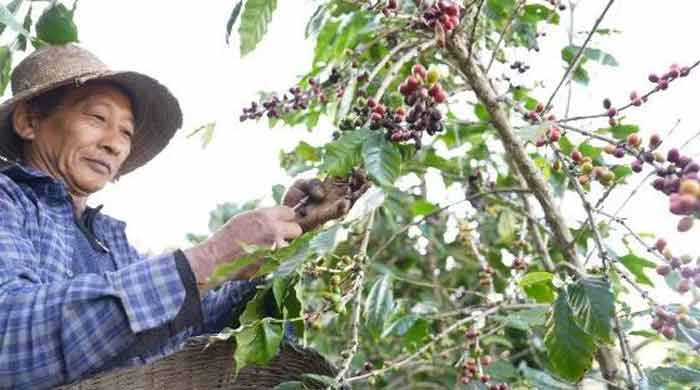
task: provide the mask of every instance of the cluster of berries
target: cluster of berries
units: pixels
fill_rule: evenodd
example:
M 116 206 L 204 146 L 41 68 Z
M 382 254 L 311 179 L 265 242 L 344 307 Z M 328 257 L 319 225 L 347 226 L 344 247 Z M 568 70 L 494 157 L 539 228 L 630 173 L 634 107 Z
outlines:
M 439 72 L 435 67 L 427 71 L 422 64 L 417 64 L 412 67 L 412 72 L 404 81 L 399 88 L 399 92 L 404 96 L 404 101 L 408 108 L 400 107 L 393 109 L 389 108 L 372 98 L 358 98 L 351 114 L 342 120 L 339 126 L 341 130 L 350 130 L 364 126 L 368 120 L 371 129 L 376 130 L 382 128 L 386 129 L 386 139 L 395 142 L 402 142 L 414 140 L 416 148 L 420 148 L 422 135 L 424 131 L 431 135 L 440 132 L 444 129 L 443 116 L 437 105 L 446 101 L 447 97 L 439 81 L 440 76 Z
M 683 156 L 677 148 L 671 148 L 665 157 L 659 153 L 652 154 L 649 150 L 640 154 L 641 159 L 646 162 L 669 163 L 665 166 L 660 165 L 655 168 L 657 177 L 652 183 L 653 188 L 669 196 L 669 210 L 672 214 L 682 216 L 678 223 L 677 228 L 678 232 L 686 232 L 692 228 L 694 220 L 700 213 L 700 163 L 692 160 L 689 156 Z M 661 142 L 659 135 L 653 135 L 650 141 L 650 150 L 656 149 Z M 639 159 L 635 164 L 640 165 Z
M 488 390 L 508 390 L 509 388 L 508 384 L 504 383 L 496 383 L 492 382 L 490 375 L 484 372 L 483 369 L 489 366 L 493 363 L 493 358 L 489 355 L 478 356 L 481 353 L 474 353 L 475 356 L 471 356 L 465 359 L 462 367 L 461 384 L 468 384 L 474 381 L 480 381 Z M 467 339 L 471 344 L 479 335 L 479 331 L 471 327 L 466 334 Z M 478 349 L 473 352 L 480 352 Z
M 552 6 L 556 7 L 561 11 L 567 10 L 566 9 L 566 5 L 560 0 L 548 0 L 548 1 Z
M 327 101 L 326 89 L 333 86 L 339 82 L 341 78 L 341 73 L 335 68 L 333 68 L 327 80 L 321 83 L 313 79 L 309 80 L 309 89 L 304 91 L 300 87 L 296 86 L 289 89 L 289 95 L 285 93 L 281 100 L 276 94 L 259 104 L 253 100 L 248 108 L 243 108 L 242 113 L 239 118 L 241 122 L 254 119 L 259 119 L 264 115 L 270 118 L 278 118 L 283 115 L 293 111 L 303 110 L 308 108 L 310 101 L 316 99 L 322 104 Z M 335 89 L 336 97 L 342 97 L 344 90 L 341 85 Z
M 423 22 L 429 27 L 434 28 L 438 22 L 442 28 L 446 33 L 452 30 L 460 24 L 460 8 L 456 3 L 450 0 L 440 0 L 426 8 L 423 12 Z
M 690 265 L 693 259 L 690 255 L 685 255 L 678 257 L 673 255 L 667 245 L 666 239 L 659 238 L 655 244 L 655 249 L 662 253 L 663 257 L 666 261 L 666 263 L 662 263 L 657 266 L 656 271 L 658 274 L 665 277 L 672 271 L 678 271 L 681 277 L 681 279 L 676 288 L 679 293 L 683 294 L 689 291 L 692 283 L 697 287 L 700 287 L 700 266 L 695 266 Z
M 510 65 L 510 69 L 513 70 L 517 70 L 519 73 L 523 73 L 530 69 L 530 66 L 526 64 L 521 61 L 515 61 Z
M 596 180 L 600 182 L 600 184 L 607 187 L 613 184 L 616 178 L 615 173 L 606 166 L 595 165 L 591 158 L 582 154 L 579 150 L 575 149 L 571 153 L 570 157 L 573 162 L 579 166 L 580 171 L 580 175 L 578 178 L 580 185 L 587 185 L 592 180 Z
M 690 316 L 688 307 L 684 305 L 679 305 L 677 308 L 675 313 L 661 306 L 657 306 L 654 312 L 654 317 L 651 323 L 651 328 L 658 331 L 669 340 L 674 338 L 676 334 L 676 328 L 679 324 L 690 329 L 698 328 L 698 321 Z
M 678 78 L 687 76 L 690 72 L 690 68 L 686 66 L 682 67 L 676 64 L 672 64 L 669 69 L 660 76 L 654 73 L 650 74 L 648 77 L 649 81 L 657 84 L 655 90 L 666 90 L 668 87 L 670 82 Z

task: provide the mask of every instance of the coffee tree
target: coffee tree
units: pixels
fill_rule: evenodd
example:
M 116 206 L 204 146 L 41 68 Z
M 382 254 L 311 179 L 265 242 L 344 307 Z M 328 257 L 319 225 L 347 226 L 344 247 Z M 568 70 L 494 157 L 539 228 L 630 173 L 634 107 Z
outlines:
M 700 380 L 695 350 L 699 347 L 697 308 L 654 300 L 648 292 L 655 287 L 645 271 L 657 271 L 681 295 L 700 285 L 700 269 L 694 258 L 678 255 L 662 237 L 655 241 L 630 229 L 623 213 L 605 209 L 610 194 L 656 190 L 669 201 L 668 213 L 678 216 L 678 232 L 690 231 L 700 208 L 699 166 L 677 146 L 663 143 L 668 134 L 655 134 L 644 140 L 633 111 L 691 77 L 696 64 L 675 64 L 649 76 L 644 90 L 631 92 L 627 102 L 613 102 L 602 95 L 599 113 L 574 116 L 570 107 L 554 106 L 556 95 L 577 83 L 587 85 L 589 63 L 617 67 L 617 59 L 590 44 L 594 34 L 603 38 L 612 30 L 598 28 L 614 1 L 606 1 L 582 42 L 561 48 L 562 71 L 550 80 L 555 90 L 515 83 L 511 75 L 526 73 L 532 64 L 511 60 L 516 50 L 539 51 L 539 43 L 547 38 L 541 27 L 559 28 L 560 12 L 568 11 L 566 2 L 511 0 L 328 0 L 319 2 L 305 33 L 316 42 L 309 71 L 297 84 L 266 94 L 240 111 L 240 121 L 268 121 L 271 127 L 304 124 L 311 130 L 327 132 L 329 142 L 319 147 L 304 142 L 280 156 L 281 165 L 290 175 L 311 174 L 343 180 L 362 168 L 374 184 L 344 220 L 330 223 L 295 240 L 290 246 L 273 252 L 252 247 L 247 259 L 218 270 L 222 276 L 263 255 L 270 259 L 260 272 L 274 275 L 247 307 L 237 329 L 226 329 L 218 338 L 235 338 L 237 367 L 263 363 L 275 355 L 288 322 L 299 341 L 318 348 L 338 363 L 339 374 L 325 379 L 330 387 L 423 388 L 575 388 L 576 384 L 598 382 L 609 388 L 679 388 Z M 226 29 L 230 35 L 237 26 L 241 55 L 251 52 L 263 37 L 276 7 L 276 0 L 249 0 L 237 2 Z M 653 367 L 640 360 L 635 344 L 645 340 L 667 340 L 674 350 L 667 366 Z M 429 172 L 437 171 L 447 187 L 463 196 L 443 208 L 426 200 Z M 586 219 L 578 222 L 556 206 L 566 194 L 573 194 Z M 648 176 L 637 189 L 627 182 L 634 174 Z M 286 383 L 279 388 L 303 388 L 303 383 Z M 630 295 L 639 296 L 640 305 L 628 304 Z M 274 188 L 278 201 L 285 189 Z M 626 252 L 613 251 L 621 241 Z M 273 309 L 263 303 L 273 297 Z
M 611 212 L 606 206 L 611 194 L 621 193 L 628 200 L 641 191 L 652 191 L 669 202 L 667 214 L 678 217 L 678 232 L 690 231 L 700 209 L 700 164 L 683 152 L 683 145 L 669 145 L 667 132 L 642 137 L 633 110 L 672 91 L 674 85 L 693 77 L 696 64 L 674 64 L 649 76 L 645 89 L 630 92 L 628 102 L 613 102 L 602 95 L 599 113 L 571 114 L 572 107 L 553 105 L 560 91 L 589 82 L 589 65 L 618 66 L 614 56 L 592 46 L 591 39 L 614 32 L 598 27 L 614 1 L 603 2 L 600 14 L 578 45 L 572 42 L 561 50 L 562 73 L 552 75 L 553 90 L 512 81 L 534 64 L 514 59 L 515 50 L 539 51 L 539 43 L 548 38 L 540 27 L 559 28 L 560 15 L 571 5 L 557 0 L 322 0 L 308 22 L 305 35 L 316 42 L 308 72 L 298 83 L 264 95 L 236 113 L 242 121 L 267 121 L 270 126 L 303 125 L 329 136 L 326 144 L 317 147 L 305 142 L 280 155 L 280 164 L 291 176 L 308 175 L 330 178 L 351 188 L 357 177 L 365 171 L 373 184 L 343 219 L 309 231 L 282 249 L 247 247 L 248 255 L 216 270 L 215 278 L 224 278 L 251 263 L 264 259 L 258 292 L 232 326 L 211 339 L 236 341 L 235 368 L 265 363 L 276 356 L 283 340 L 312 346 L 333 360 L 339 369 L 337 377 L 308 376 L 333 388 L 571 389 L 596 383 L 611 389 L 676 389 L 700 382 L 698 308 L 654 299 L 648 292 L 656 287 L 646 272 L 657 272 L 681 295 L 700 287 L 700 265 L 693 257 L 678 254 L 665 238 L 644 236 L 630 229 L 621 207 Z M 0 7 L 3 36 L 12 35 L 10 43 L 0 48 L 0 88 L 5 89 L 16 53 L 45 44 L 60 44 L 78 40 L 71 7 L 59 3 L 15 0 Z M 238 0 L 225 30 L 239 39 L 241 55 L 249 54 L 263 38 L 276 10 L 277 0 Z M 668 343 L 669 363 L 659 367 L 646 364 L 638 348 L 653 340 Z M 461 195 L 447 206 L 428 201 L 429 177 L 436 172 L 450 191 Z M 233 215 L 258 205 L 254 201 L 242 205 L 226 204 L 213 211 L 210 226 L 213 231 Z M 574 219 L 556 206 L 566 196 L 574 199 L 584 221 Z M 304 389 L 303 382 L 287 382 L 278 389 Z M 286 188 L 275 185 L 273 195 L 279 203 Z M 645 177 L 637 187 L 628 182 L 635 174 Z M 302 203 L 296 208 L 301 214 L 309 205 Z

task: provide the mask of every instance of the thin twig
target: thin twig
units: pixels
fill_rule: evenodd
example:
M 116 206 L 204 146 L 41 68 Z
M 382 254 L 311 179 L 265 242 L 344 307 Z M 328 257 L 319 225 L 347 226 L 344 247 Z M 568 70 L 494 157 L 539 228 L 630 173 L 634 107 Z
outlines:
M 548 110 L 554 98 L 558 92 L 560 88 L 567 79 L 574 68 L 574 66 L 577 66 L 579 59 L 594 33 L 595 33 L 599 25 L 602 21 L 604 17 L 608 10 L 614 2 L 614 0 L 609 0 L 608 4 L 603 11 L 599 16 L 596 21 L 594 25 L 583 44 L 579 49 L 565 73 L 558 85 L 548 100 L 545 106 Z
M 494 62 L 501 44 L 503 42 L 508 30 L 521 9 L 525 4 L 527 0 L 520 0 L 502 31 L 501 31 L 499 39 L 493 51 L 491 58 L 486 69 L 485 73 L 488 74 Z
M 359 261 L 362 263 L 357 272 L 357 276 L 353 285 L 355 292 L 353 307 L 352 336 L 350 347 L 347 351 L 347 356 L 343 362 L 339 371 L 335 378 L 335 383 L 339 385 L 342 384 L 344 378 L 349 370 L 351 363 L 359 348 L 359 326 L 362 307 L 362 291 L 365 275 L 365 268 L 367 261 L 367 249 L 370 235 L 373 229 L 373 224 L 375 215 L 375 211 L 371 211 L 359 253 Z M 328 390 L 331 390 L 332 386 L 329 386 Z

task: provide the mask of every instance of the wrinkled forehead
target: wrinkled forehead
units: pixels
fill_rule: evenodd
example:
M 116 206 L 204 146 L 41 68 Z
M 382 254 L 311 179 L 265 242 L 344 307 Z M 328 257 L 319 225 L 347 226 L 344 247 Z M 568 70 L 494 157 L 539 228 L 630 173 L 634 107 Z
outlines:
M 129 92 L 124 88 L 115 83 L 104 81 L 89 83 L 73 89 L 64 97 L 64 104 L 73 105 L 83 103 L 96 103 L 101 102 L 106 103 L 110 103 L 123 110 L 128 119 L 134 122 L 133 101 Z

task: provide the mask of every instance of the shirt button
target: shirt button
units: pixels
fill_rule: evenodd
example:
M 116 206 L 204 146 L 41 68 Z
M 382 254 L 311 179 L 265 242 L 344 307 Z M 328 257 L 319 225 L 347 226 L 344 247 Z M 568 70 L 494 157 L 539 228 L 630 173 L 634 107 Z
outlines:
M 75 274 L 71 271 L 68 271 L 67 274 L 69 277 L 73 277 L 74 275 Z

